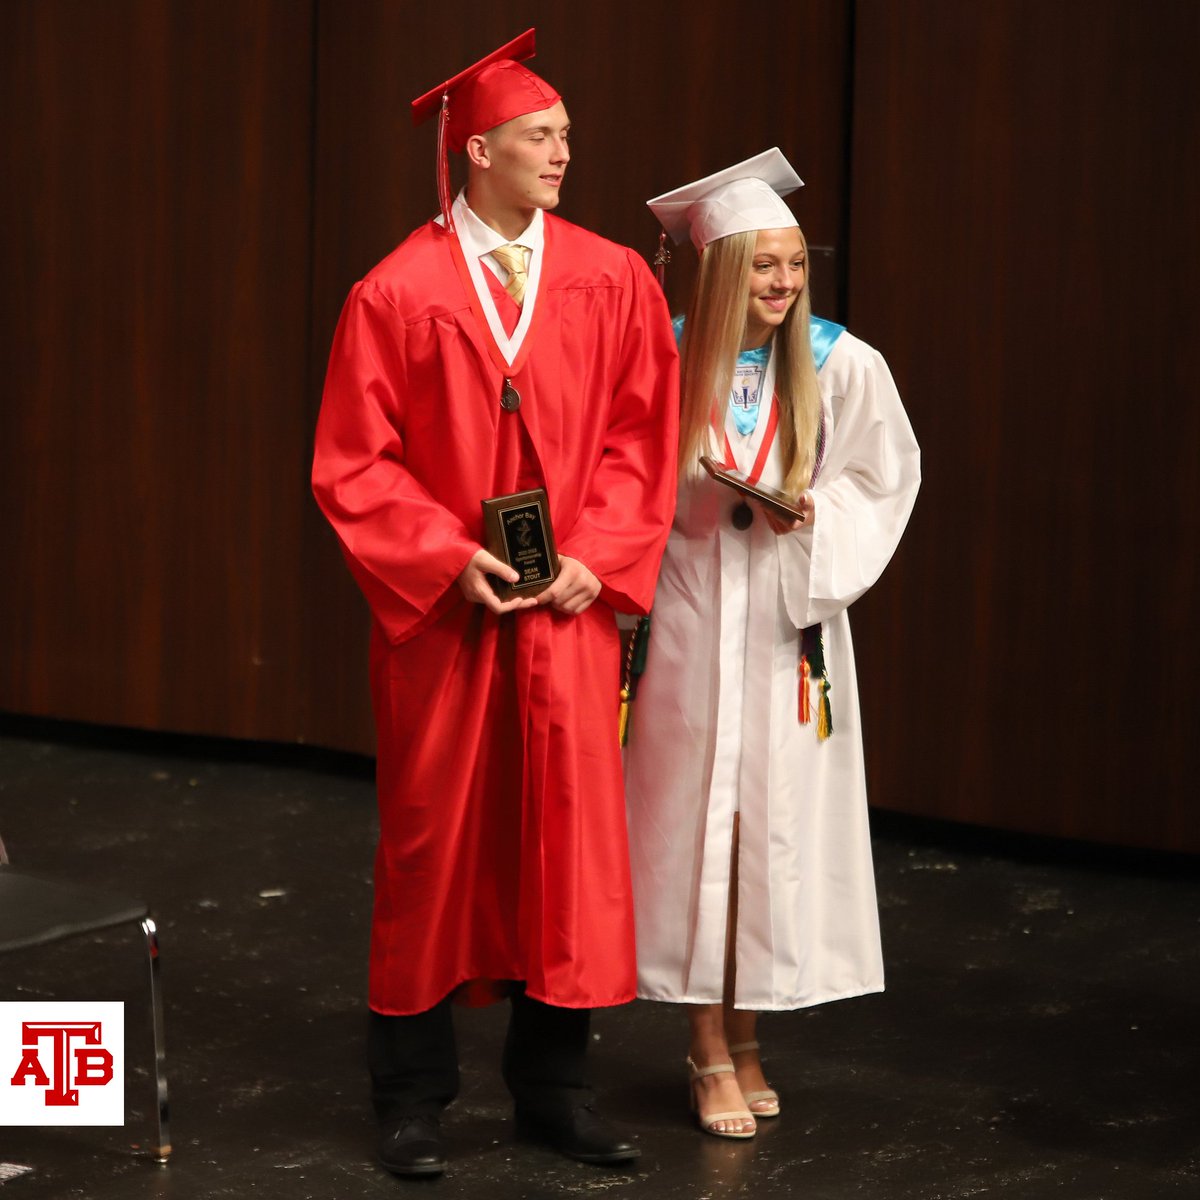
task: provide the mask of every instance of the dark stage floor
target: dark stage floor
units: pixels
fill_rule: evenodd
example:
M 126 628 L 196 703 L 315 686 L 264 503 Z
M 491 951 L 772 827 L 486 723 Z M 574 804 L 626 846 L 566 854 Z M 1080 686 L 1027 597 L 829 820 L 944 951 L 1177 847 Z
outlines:
M 1144 1200 L 1200 1195 L 1197 1002 L 1200 888 L 1192 862 L 969 834 L 876 814 L 876 852 L 889 987 L 883 995 L 763 1019 L 761 1032 L 786 1111 L 751 1143 L 731 1144 L 696 1133 L 685 1109 L 683 1018 L 669 1007 L 641 1003 L 595 1017 L 594 1069 L 605 1109 L 635 1129 L 644 1153 L 635 1170 L 592 1169 L 513 1142 L 510 1112 L 496 1070 L 505 1009 L 460 1013 L 465 1088 L 446 1119 L 451 1169 L 439 1182 L 399 1182 L 375 1166 L 362 1063 L 363 997 L 374 817 L 372 787 L 362 762 L 288 751 L 116 734 L 10 720 L 0 724 L 0 830 L 15 865 L 150 897 L 162 932 L 174 1157 L 165 1169 L 132 1155 L 151 1130 L 150 1050 L 140 937 L 134 930 L 9 954 L 0 960 L 0 999 L 126 1000 L 128 1120 L 125 1128 L 0 1129 L 0 1163 L 34 1168 L 0 1184 L 1 1200 L 261 1197 L 350 1199 L 413 1192 L 494 1200 L 567 1196 L 933 1200 L 987 1196 Z

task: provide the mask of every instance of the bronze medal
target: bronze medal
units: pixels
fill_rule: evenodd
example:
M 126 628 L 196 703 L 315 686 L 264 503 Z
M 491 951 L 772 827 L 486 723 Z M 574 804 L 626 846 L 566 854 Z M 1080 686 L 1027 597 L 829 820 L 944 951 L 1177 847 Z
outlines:
M 500 405 L 505 412 L 514 412 L 520 407 L 521 399 L 519 392 L 513 386 L 510 380 L 506 377 L 500 396 Z
M 732 510 L 731 521 L 734 527 L 739 530 L 746 530 L 752 525 L 754 517 L 753 513 L 749 505 L 742 501 Z

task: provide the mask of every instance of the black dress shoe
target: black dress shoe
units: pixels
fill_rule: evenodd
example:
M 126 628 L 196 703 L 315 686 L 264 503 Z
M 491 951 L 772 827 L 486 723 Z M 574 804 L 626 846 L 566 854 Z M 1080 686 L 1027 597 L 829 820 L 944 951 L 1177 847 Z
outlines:
M 385 1122 L 382 1126 L 379 1147 L 379 1161 L 387 1169 L 397 1175 L 410 1176 L 435 1176 L 444 1173 L 446 1163 L 438 1116 L 431 1114 L 415 1114 Z
M 640 1156 L 641 1151 L 629 1138 L 620 1133 L 589 1105 L 580 1106 L 554 1117 L 518 1110 L 516 1116 L 517 1136 L 523 1139 L 540 1142 L 576 1160 L 596 1164 L 617 1164 L 634 1160 Z

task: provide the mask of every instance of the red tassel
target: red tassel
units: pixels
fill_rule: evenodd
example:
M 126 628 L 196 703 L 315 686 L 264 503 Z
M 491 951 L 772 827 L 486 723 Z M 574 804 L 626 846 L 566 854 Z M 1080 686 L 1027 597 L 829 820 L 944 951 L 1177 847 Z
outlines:
M 436 173 L 440 208 L 444 223 L 444 228 L 449 232 L 455 232 L 451 211 L 452 201 L 450 185 L 447 147 L 446 143 L 449 115 L 449 91 L 443 93 L 442 104 L 438 120 Z
M 806 655 L 801 655 L 798 670 L 800 676 L 799 693 L 799 724 L 808 724 L 811 720 L 811 711 L 809 685 L 811 671 Z

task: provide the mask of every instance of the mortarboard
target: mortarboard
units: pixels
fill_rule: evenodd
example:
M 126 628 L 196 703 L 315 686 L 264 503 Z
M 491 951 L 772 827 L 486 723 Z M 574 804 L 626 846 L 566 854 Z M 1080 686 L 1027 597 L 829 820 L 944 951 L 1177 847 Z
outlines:
M 559 93 L 519 62 L 535 54 L 535 30 L 532 28 L 413 101 L 411 106 L 414 124 L 418 124 L 439 113 L 437 160 L 439 200 L 446 228 L 451 229 L 447 148 L 460 153 L 470 136 L 487 131 L 516 117 L 551 107 L 561 99 Z
M 712 241 L 741 232 L 798 226 L 796 218 L 781 197 L 803 186 L 802 181 L 777 147 L 648 201 L 648 206 L 677 244 L 689 236 L 699 252 Z

